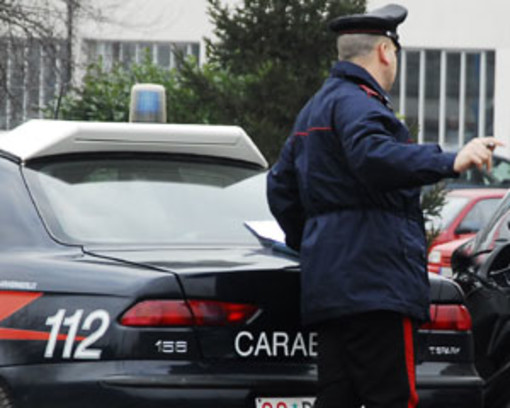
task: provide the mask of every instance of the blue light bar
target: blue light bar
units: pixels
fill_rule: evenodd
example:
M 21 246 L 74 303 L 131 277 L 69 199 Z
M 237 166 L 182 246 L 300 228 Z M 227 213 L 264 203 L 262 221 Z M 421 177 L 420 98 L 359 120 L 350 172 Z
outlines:
M 166 123 L 166 98 L 165 89 L 163 86 L 154 84 L 135 84 L 131 91 L 130 118 L 130 122 L 161 123 Z

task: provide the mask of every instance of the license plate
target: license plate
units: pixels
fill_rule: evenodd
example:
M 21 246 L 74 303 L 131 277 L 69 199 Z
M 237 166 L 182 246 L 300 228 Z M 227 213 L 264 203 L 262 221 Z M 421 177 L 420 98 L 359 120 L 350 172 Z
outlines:
M 313 408 L 313 406 L 315 399 L 314 397 L 296 397 L 292 398 L 256 398 L 256 408 Z

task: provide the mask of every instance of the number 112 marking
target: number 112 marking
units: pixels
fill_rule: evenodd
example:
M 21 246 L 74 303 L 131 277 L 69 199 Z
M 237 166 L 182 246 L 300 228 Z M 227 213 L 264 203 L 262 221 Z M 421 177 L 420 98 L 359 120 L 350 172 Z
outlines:
M 104 310 L 99 309 L 92 312 L 84 319 L 81 325 L 81 330 L 86 331 L 90 331 L 93 323 L 99 320 L 99 325 L 97 329 L 84 338 L 77 346 L 73 354 L 73 347 L 76 340 L 76 336 L 84 313 L 83 309 L 76 310 L 73 315 L 66 317 L 66 309 L 59 309 L 56 314 L 47 318 L 45 324 L 51 327 L 50 336 L 44 354 L 44 358 L 53 358 L 59 333 L 62 326 L 69 327 L 62 354 L 62 358 L 67 359 L 100 359 L 102 350 L 90 347 L 101 338 L 107 330 L 110 323 L 110 315 Z

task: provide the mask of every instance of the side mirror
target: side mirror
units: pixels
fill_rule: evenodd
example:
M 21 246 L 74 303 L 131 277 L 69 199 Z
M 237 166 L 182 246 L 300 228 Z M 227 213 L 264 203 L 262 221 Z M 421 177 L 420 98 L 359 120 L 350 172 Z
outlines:
M 464 244 L 453 252 L 451 260 L 451 265 L 454 272 L 458 274 L 465 272 L 474 265 L 474 261 L 471 252 L 466 244 Z

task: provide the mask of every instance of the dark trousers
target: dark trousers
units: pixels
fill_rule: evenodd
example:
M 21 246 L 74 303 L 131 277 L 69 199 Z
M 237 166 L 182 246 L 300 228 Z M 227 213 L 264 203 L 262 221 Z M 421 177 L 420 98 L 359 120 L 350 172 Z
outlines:
M 395 312 L 377 311 L 354 315 L 325 322 L 318 327 L 318 350 L 319 390 L 314 408 L 358 408 L 362 405 L 366 408 L 415 408 L 418 402 L 415 385 L 414 349 L 413 342 L 414 330 L 412 320 Z

